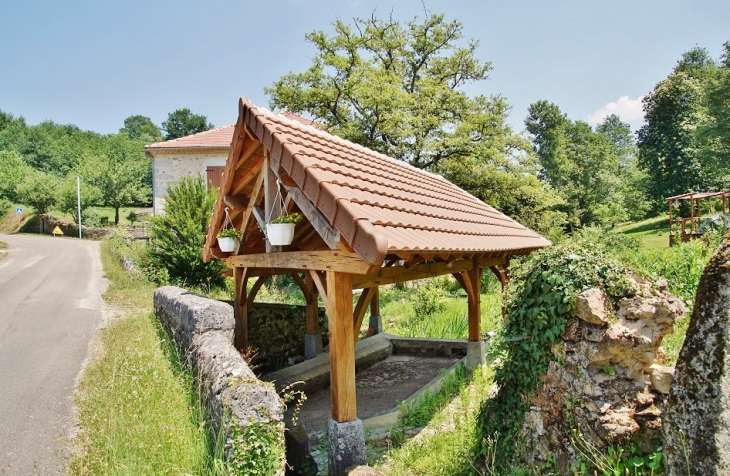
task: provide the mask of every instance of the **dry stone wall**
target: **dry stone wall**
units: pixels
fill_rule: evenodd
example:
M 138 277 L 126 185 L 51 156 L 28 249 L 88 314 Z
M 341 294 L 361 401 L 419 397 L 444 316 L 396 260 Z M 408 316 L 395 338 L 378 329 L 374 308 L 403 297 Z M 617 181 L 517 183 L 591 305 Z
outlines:
M 154 292 L 154 306 L 156 316 L 173 338 L 182 361 L 189 362 L 204 394 L 206 402 L 207 420 L 210 424 L 212 441 L 216 442 L 221 434 L 226 435 L 224 453 L 229 460 L 237 460 L 241 455 L 235 452 L 249 444 L 261 450 L 257 442 L 245 440 L 265 435 L 266 441 L 263 451 L 270 451 L 275 459 L 279 451 L 283 459 L 284 439 L 283 404 L 272 384 L 259 381 L 233 345 L 234 320 L 233 309 L 230 305 L 203 297 L 178 287 L 168 286 L 159 288 Z M 246 435 L 241 442 L 240 435 Z M 282 458 L 281 467 L 285 464 Z M 275 474 L 283 474 L 283 470 Z
M 578 296 L 574 316 L 568 322 L 562 336 L 564 342 L 554 347 L 555 359 L 550 365 L 542 387 L 533 399 L 522 430 L 522 436 L 529 451 L 521 457 L 527 464 L 542 465 L 552 456 L 561 471 L 566 471 L 587 448 L 605 449 L 609 443 L 633 439 L 646 451 L 653 450 L 652 442 L 660 440 L 662 409 L 673 369 L 662 367 L 663 352 L 660 347 L 663 336 L 672 331 L 675 320 L 686 311 L 683 302 L 665 291 L 666 282 L 659 282 L 656 286 L 635 282 L 633 294 L 614 302 L 599 289 L 587 290 Z

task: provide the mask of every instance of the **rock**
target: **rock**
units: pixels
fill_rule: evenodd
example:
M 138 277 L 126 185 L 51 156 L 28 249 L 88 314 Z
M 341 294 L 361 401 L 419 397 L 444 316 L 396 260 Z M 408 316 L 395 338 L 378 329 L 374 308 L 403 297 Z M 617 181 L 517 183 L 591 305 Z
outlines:
M 631 439 L 639 448 L 654 451 L 654 442 L 660 439 L 664 404 L 663 382 L 657 381 L 659 388 L 654 388 L 651 373 L 657 357 L 664 358 L 664 353 L 659 347 L 664 336 L 673 329 L 674 320 L 684 313 L 684 305 L 671 294 L 636 279 L 628 296 L 616 301 L 610 299 L 599 289 L 587 290 L 578 296 L 574 316 L 568 319 L 562 335 L 562 352 L 553 352 L 554 361 L 550 362 L 543 386 L 530 401 L 530 410 L 526 413 L 521 435 L 522 443 L 527 450 L 520 455 L 524 464 L 538 466 L 552 459 L 559 474 L 566 474 L 579 457 L 574 447 L 574 439 L 578 437 L 601 452 L 612 443 Z
M 650 368 L 651 369 L 650 376 L 651 382 L 654 389 L 663 394 L 668 395 L 670 392 L 670 388 L 674 375 L 674 367 L 663 366 L 654 363 Z
M 606 296 L 599 288 L 592 288 L 578 295 L 576 302 L 575 315 L 580 319 L 591 324 L 595 324 L 602 325 L 607 323 L 609 314 Z
M 354 476 L 383 476 L 383 473 L 380 472 L 371 467 L 367 466 L 356 466 L 345 469 L 345 475 Z
M 687 474 L 688 460 L 691 474 L 711 475 L 730 474 L 730 321 L 728 313 L 730 306 L 730 240 L 727 235 L 703 271 L 696 294 L 695 303 L 684 343 L 679 355 L 663 422 L 664 454 L 666 461 L 666 474 L 670 476 Z

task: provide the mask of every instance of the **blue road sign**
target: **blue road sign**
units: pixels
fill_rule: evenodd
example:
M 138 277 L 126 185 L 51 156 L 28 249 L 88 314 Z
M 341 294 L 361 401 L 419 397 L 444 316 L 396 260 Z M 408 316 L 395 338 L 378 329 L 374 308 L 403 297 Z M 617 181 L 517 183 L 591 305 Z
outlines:
M 23 214 L 23 208 L 21 207 L 16 207 L 15 210 L 16 214 L 21 215 Z

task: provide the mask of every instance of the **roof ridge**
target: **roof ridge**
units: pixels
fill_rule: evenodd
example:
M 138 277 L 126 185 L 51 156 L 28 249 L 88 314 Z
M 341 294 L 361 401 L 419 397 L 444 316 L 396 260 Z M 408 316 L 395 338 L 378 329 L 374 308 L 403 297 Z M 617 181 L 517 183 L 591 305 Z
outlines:
M 151 144 L 146 145 L 145 147 L 151 147 L 158 146 L 162 144 L 169 144 L 178 142 L 183 140 L 187 140 L 206 134 L 220 131 L 227 128 L 234 127 L 235 129 L 235 123 L 223 126 L 222 126 L 193 134 L 172 139 L 158 142 Z

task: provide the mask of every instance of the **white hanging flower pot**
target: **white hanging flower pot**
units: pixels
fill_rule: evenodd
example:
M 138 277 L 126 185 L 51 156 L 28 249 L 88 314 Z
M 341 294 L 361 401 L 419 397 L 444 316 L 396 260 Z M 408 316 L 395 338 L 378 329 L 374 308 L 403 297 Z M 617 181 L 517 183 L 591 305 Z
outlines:
M 236 239 L 229 237 L 218 237 L 218 246 L 222 252 L 234 252 L 236 245 Z
M 266 235 L 269 242 L 272 246 L 283 246 L 290 245 L 293 240 L 296 223 L 270 223 L 266 225 Z

